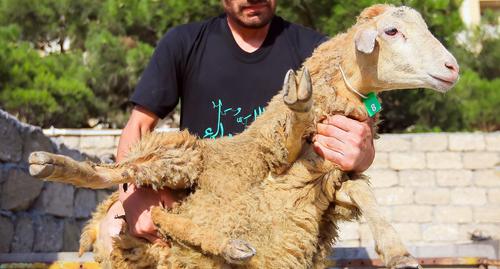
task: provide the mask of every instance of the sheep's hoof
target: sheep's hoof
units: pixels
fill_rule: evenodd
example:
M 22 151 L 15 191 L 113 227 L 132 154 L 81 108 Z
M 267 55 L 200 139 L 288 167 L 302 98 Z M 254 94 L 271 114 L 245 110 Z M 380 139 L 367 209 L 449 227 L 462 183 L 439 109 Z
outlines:
M 55 170 L 55 166 L 57 162 L 55 158 L 53 158 L 53 154 L 45 152 L 32 152 L 29 157 L 29 171 L 30 175 L 39 178 L 44 178 L 48 177 L 53 174 Z
M 229 241 L 229 242 L 223 250 L 222 253 L 223 258 L 230 264 L 243 264 L 252 258 L 256 254 L 256 250 L 247 242 L 243 240 L 238 239 L 234 239 Z
M 292 110 L 298 112 L 307 112 L 311 110 L 312 104 L 312 85 L 310 76 L 308 70 L 304 68 L 300 81 L 298 85 L 296 83 L 296 79 L 295 74 L 293 70 L 289 70 L 286 75 L 284 83 L 284 95 L 283 99 L 285 104 Z
M 395 269 L 422 269 L 422 268 L 416 259 L 410 256 L 396 256 L 391 259 L 388 264 L 388 268 Z

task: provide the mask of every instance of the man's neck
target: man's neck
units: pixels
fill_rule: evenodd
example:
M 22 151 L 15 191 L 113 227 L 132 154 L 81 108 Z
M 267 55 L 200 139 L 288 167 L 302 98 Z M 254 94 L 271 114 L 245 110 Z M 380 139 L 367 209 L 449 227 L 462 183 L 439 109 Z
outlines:
M 266 37 L 270 27 L 270 23 L 265 26 L 261 28 L 250 28 L 244 27 L 233 21 L 231 18 L 227 17 L 227 22 L 233 36 L 236 42 L 241 49 L 249 53 L 253 52 L 260 48 L 264 41 Z

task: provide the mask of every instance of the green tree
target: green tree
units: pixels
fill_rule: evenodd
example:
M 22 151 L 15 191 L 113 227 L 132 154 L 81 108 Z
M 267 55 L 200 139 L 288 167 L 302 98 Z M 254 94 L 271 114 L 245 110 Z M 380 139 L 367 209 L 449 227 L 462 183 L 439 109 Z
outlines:
M 18 26 L 12 25 L 5 27 L 0 27 L 0 67 L 0 106 L 17 115 L 22 119 L 31 123 L 46 127 L 53 125 L 60 127 L 69 126 L 82 127 L 86 125 L 86 119 L 90 116 L 97 114 L 98 102 L 90 88 L 84 83 L 86 74 L 82 68 L 81 53 L 65 54 L 55 54 L 44 57 L 40 57 L 39 53 L 27 42 L 19 41 L 20 30 Z
M 96 18 L 100 6 L 99 1 L 87 0 L 81 0 L 77 1 L 71 0 L 40 0 L 36 1 L 24 0 L 5 0 L 0 2 L 0 25 L 16 24 L 21 27 L 22 35 L 23 40 L 31 42 L 35 48 L 42 49 L 52 46 L 55 42 L 63 52 L 63 42 L 67 39 L 72 41 L 72 47 L 82 49 L 81 45 L 86 35 L 88 25 L 90 21 Z
M 4 64 L 0 69 L 0 101 L 3 107 L 20 114 L 35 117 L 34 121 L 47 125 L 49 120 L 43 119 L 45 114 L 59 125 L 66 124 L 73 127 L 85 125 L 85 117 L 96 116 L 119 127 L 123 125 L 127 114 L 127 100 L 132 92 L 158 41 L 171 27 L 185 23 L 202 20 L 221 13 L 220 0 L 104 0 L 100 1 L 84 0 L 2 0 L 0 4 L 0 25 L 15 25 L 0 29 L 0 61 Z M 497 64 L 500 56 L 498 39 L 480 40 L 483 50 L 477 56 L 457 44 L 456 34 L 464 29 L 458 13 L 460 0 L 387 0 L 386 3 L 397 5 L 404 4 L 415 8 L 421 12 L 431 31 L 456 55 L 463 70 L 468 70 L 468 86 L 461 80 L 456 89 L 444 95 L 426 90 L 389 92 L 381 95 L 384 100 L 381 130 L 387 132 L 434 130 L 458 130 L 476 128 L 492 128 L 496 123 L 478 123 L 480 113 L 473 113 L 464 109 L 474 110 L 473 104 L 465 108 L 463 98 L 480 98 L 483 106 L 494 104 L 498 97 L 488 92 L 488 98 L 471 93 L 473 87 L 477 91 L 493 87 L 498 76 Z M 354 23 L 361 10 L 380 1 L 370 0 L 279 0 L 278 14 L 291 21 L 305 25 L 332 36 L 345 30 Z M 65 40 L 71 41 L 70 50 L 40 57 L 39 50 L 55 44 L 60 47 Z M 82 108 L 81 115 L 54 116 L 61 111 L 71 110 L 71 105 L 80 106 L 89 101 L 88 111 Z M 60 105 L 61 98 L 88 100 L 82 103 L 67 102 L 65 108 Z M 496 23 L 495 14 L 487 16 L 489 23 Z
M 457 86 L 455 90 L 460 103 L 459 107 L 462 113 L 464 124 L 467 130 L 471 130 L 478 129 L 486 131 L 493 131 L 500 130 L 500 118 L 498 115 L 500 104 L 500 78 L 496 77 L 495 79 L 490 80 L 486 78 L 481 78 L 479 74 L 471 70 L 466 70 L 462 75 L 460 83 Z

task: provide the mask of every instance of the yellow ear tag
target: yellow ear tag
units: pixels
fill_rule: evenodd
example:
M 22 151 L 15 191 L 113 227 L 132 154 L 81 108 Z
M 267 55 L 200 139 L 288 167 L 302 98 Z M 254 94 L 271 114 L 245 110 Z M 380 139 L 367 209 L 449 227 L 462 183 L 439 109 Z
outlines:
M 370 92 L 367 96 L 367 97 L 363 99 L 363 102 L 370 118 L 376 115 L 381 109 L 382 108 L 380 103 L 377 98 L 374 92 Z

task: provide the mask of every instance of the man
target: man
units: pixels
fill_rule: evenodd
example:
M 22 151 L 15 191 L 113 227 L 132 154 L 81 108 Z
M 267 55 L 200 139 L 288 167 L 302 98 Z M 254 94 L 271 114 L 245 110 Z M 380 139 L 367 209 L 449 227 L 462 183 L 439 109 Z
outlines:
M 280 89 L 286 70 L 297 69 L 325 37 L 309 29 L 289 23 L 274 15 L 277 0 L 222 0 L 225 14 L 200 23 L 194 23 L 175 27 L 162 38 L 131 99 L 135 106 L 120 139 L 117 157 L 118 161 L 122 160 L 129 147 L 143 135 L 153 130 L 159 118 L 166 116 L 176 105 L 180 97 L 182 102 L 181 115 L 181 128 L 187 128 L 193 133 L 205 138 L 216 138 L 226 135 L 231 136 L 244 130 L 264 109 L 267 103 Z M 315 149 L 324 158 L 340 165 L 344 171 L 362 172 L 370 166 L 375 156 L 370 123 L 357 121 L 338 115 L 328 118 L 324 124 L 318 124 Z M 115 220 L 113 216 L 125 213 L 127 223 L 132 234 L 154 242 L 162 242 L 157 236 L 149 211 L 152 206 L 162 204 L 169 207 L 180 197 L 172 190 L 154 191 L 148 188 L 137 188 L 130 184 L 126 191 L 121 188 L 120 203 L 113 205 L 101 227 L 101 239 L 108 239 L 120 230 L 121 220 Z

